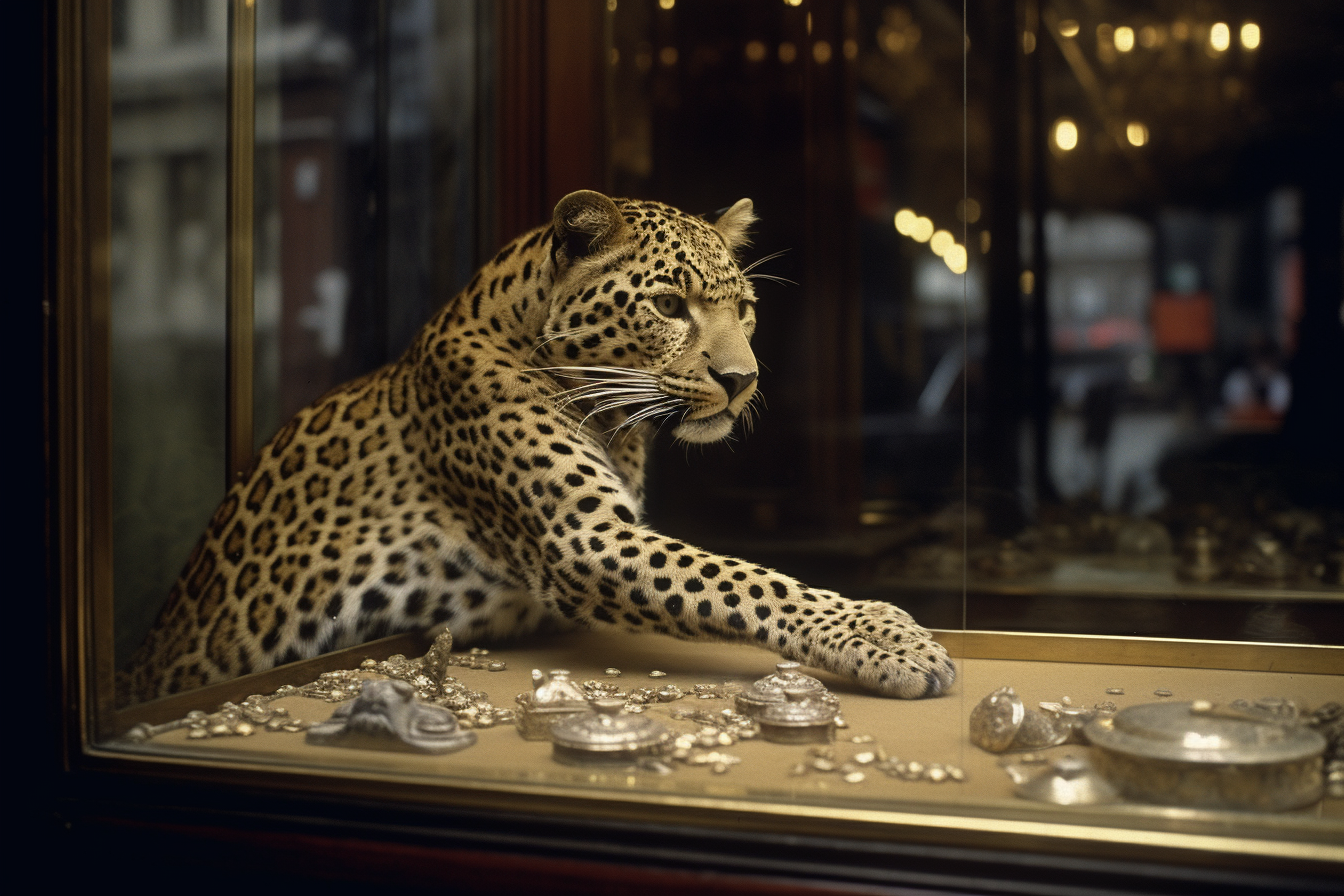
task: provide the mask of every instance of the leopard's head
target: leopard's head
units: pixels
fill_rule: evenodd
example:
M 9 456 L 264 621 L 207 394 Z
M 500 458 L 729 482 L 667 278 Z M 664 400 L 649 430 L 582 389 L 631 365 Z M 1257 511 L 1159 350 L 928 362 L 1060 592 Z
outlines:
M 672 435 L 686 442 L 708 443 L 727 437 L 756 394 L 758 367 L 749 343 L 755 327 L 755 296 L 750 281 L 737 261 L 737 251 L 747 244 L 747 230 L 755 219 L 751 201 L 744 198 L 710 222 L 658 203 L 614 200 L 596 192 L 584 191 L 568 195 L 555 207 L 551 259 L 555 275 L 548 318 L 540 340 L 557 379 L 585 412 L 622 412 L 626 423 L 667 418 L 676 424 Z

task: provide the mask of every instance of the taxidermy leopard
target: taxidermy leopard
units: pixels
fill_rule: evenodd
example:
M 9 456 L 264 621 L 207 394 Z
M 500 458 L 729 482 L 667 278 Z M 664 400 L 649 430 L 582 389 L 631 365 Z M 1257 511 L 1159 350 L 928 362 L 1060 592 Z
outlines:
M 658 533 L 642 522 L 643 477 L 648 445 L 658 422 L 673 422 L 673 436 L 691 444 L 727 438 L 756 392 L 757 364 L 749 344 L 757 310 L 752 284 L 736 257 L 755 218 L 751 200 L 741 200 L 711 223 L 660 203 L 616 199 L 585 190 L 560 200 L 551 223 L 511 242 L 422 329 L 401 359 L 327 394 L 283 426 L 224 498 L 177 581 L 155 625 L 120 681 L 123 699 L 142 700 L 257 671 L 405 630 L 449 628 L 460 645 L 531 632 L 545 620 L 761 645 L 789 659 L 851 677 L 879 694 L 914 699 L 943 693 L 956 674 L 946 652 L 906 612 L 885 603 L 851 601 L 743 560 L 714 554 Z

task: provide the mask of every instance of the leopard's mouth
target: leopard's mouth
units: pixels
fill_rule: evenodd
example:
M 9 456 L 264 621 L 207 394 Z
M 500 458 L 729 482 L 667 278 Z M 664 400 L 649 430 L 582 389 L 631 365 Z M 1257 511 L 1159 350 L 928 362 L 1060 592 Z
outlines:
M 710 443 L 719 441 L 727 437 L 731 432 L 738 416 L 730 410 L 726 409 L 709 416 L 697 419 L 684 419 L 673 431 L 673 436 L 685 442 L 698 443 Z

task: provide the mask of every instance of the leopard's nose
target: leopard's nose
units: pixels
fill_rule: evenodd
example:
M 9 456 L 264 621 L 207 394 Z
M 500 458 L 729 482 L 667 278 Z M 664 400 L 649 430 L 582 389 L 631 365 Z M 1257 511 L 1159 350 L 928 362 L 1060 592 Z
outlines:
M 757 372 L 743 373 L 721 373 L 709 367 L 708 372 L 713 379 L 723 387 L 730 402 L 753 382 L 757 377 Z

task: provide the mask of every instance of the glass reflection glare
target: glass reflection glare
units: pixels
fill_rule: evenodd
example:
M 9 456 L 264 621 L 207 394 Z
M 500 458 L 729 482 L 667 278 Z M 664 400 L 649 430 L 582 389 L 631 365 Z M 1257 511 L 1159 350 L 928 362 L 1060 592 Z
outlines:
M 1242 25 L 1240 32 L 1240 41 L 1243 48 L 1247 50 L 1254 50 L 1259 47 L 1261 40 L 1261 36 L 1260 27 L 1256 23 L 1248 21 Z
M 932 236 L 929 242 L 931 250 L 937 255 L 941 257 L 955 244 L 955 240 L 951 233 L 945 230 L 938 230 Z
M 967 266 L 967 252 L 964 246 L 953 243 L 943 254 L 943 259 L 947 266 L 953 273 L 960 274 L 965 273 Z
M 1209 44 L 1212 49 L 1217 52 L 1223 52 L 1229 49 L 1231 44 L 1231 35 L 1229 26 L 1223 22 L 1217 22 L 1210 28 Z
M 1053 130 L 1053 139 L 1056 146 L 1062 151 L 1070 151 L 1077 147 L 1079 136 L 1078 128 L 1072 119 L 1062 118 L 1055 123 Z

